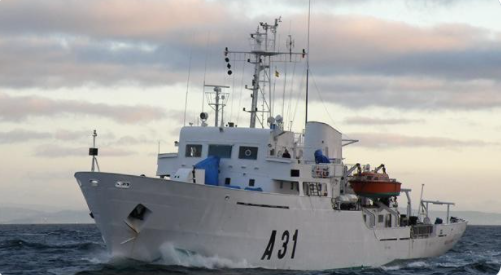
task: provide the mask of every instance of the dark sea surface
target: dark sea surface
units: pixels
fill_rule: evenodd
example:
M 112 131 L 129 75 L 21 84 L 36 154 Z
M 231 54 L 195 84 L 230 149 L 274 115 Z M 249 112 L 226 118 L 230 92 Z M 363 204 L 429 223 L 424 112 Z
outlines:
M 345 270 L 313 271 L 308 272 L 300 271 L 284 271 L 243 268 L 224 259 L 195 257 L 183 259 L 179 261 L 183 266 L 170 266 L 159 264 L 147 264 L 131 261 L 112 261 L 107 254 L 103 241 L 95 225 L 0 225 L 0 271 L 1 275 L 20 274 L 123 274 L 225 274 L 229 275 L 246 274 L 268 275 L 283 274 L 306 274 L 310 275 L 345 274 L 427 274 L 431 275 L 452 274 L 498 274 L 501 264 L 501 226 L 469 226 L 461 241 L 450 251 L 441 257 L 430 259 L 393 263 L 383 267 Z

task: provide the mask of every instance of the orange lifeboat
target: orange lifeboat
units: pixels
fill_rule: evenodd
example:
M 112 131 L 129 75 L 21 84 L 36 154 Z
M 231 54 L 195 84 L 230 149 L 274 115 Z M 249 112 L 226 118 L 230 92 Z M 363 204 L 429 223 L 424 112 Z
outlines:
M 380 198 L 388 198 L 394 196 L 399 196 L 401 189 L 401 183 L 394 179 L 390 179 L 386 173 L 379 173 L 370 171 L 372 172 L 360 172 L 354 175 L 349 181 L 353 190 L 357 195 L 361 196 L 375 199 Z

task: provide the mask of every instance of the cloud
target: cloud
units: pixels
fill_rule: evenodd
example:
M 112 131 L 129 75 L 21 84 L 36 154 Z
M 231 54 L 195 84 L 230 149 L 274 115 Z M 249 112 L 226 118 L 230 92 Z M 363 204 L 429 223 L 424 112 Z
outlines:
M 84 157 L 88 156 L 88 147 L 74 147 L 49 144 L 37 146 L 34 151 L 34 155 L 38 157 L 55 158 L 78 157 Z M 99 149 L 99 155 L 107 157 L 118 157 L 134 155 L 135 152 L 127 150 L 116 148 L 109 148 L 105 148 Z
M 433 8 L 440 7 L 448 7 L 454 5 L 462 4 L 464 3 L 468 4 L 472 3 L 468 0 L 405 0 L 406 4 L 411 8 L 415 8 L 428 10 Z M 476 3 L 491 1 L 489 0 L 477 0 L 478 2 Z M 372 0 L 367 0 L 370 1 Z
M 108 156 L 113 157 L 118 157 L 135 155 L 136 153 L 136 152 L 129 150 L 117 148 L 113 148 L 108 147 L 100 149 L 100 155 L 106 157 Z
M 46 144 L 48 145 L 41 145 L 34 149 L 34 155 L 38 157 L 43 157 L 54 158 L 65 157 L 86 156 L 88 153 L 88 148 L 84 147 L 70 147 L 66 146 L 54 145 Z
M 314 20 L 316 25 L 331 26 L 326 29 L 322 28 L 313 30 L 312 35 L 311 64 L 318 74 L 353 74 L 399 76 L 410 75 L 428 77 L 440 77 L 450 79 L 495 79 L 501 71 L 501 51 L 498 46 L 501 41 L 499 32 L 460 23 L 440 24 L 429 27 L 420 27 L 401 22 L 391 21 L 365 16 L 338 16 L 334 17 L 326 15 Z M 323 43 L 314 43 L 321 40 Z
M 38 140 L 49 139 L 53 137 L 50 133 L 42 132 L 31 131 L 22 129 L 16 129 L 6 132 L 0 132 L 0 144 L 6 144 L 19 143 L 34 140 Z
M 360 140 L 357 146 L 372 148 L 379 148 L 386 149 L 404 147 L 408 147 L 412 148 L 421 147 L 444 148 L 478 147 L 489 146 L 497 146 L 501 145 L 500 143 L 496 143 L 479 140 L 460 140 L 451 138 L 439 137 L 428 137 L 410 136 L 394 134 L 378 133 L 351 133 L 347 136 Z
M 6 144 L 21 143 L 31 141 L 37 141 L 48 140 L 69 142 L 77 140 L 86 139 L 91 140 L 92 132 L 90 131 L 75 131 L 60 129 L 56 130 L 53 132 L 46 131 L 46 132 L 35 131 L 18 128 L 10 131 L 4 132 L 0 132 L 0 144 Z M 105 135 L 109 138 L 114 139 L 114 135 L 112 133 L 108 133 Z
M 39 116 L 50 117 L 61 114 L 88 115 L 99 116 L 111 119 L 121 123 L 143 123 L 162 119 L 166 117 L 165 111 L 157 107 L 153 107 L 141 105 L 130 106 L 120 105 L 112 105 L 71 100 L 58 100 L 37 96 L 11 96 L 5 93 L 0 93 L 0 121 L 20 121 L 25 120 L 30 117 Z
M 349 117 L 344 120 L 344 123 L 348 124 L 365 125 L 392 125 L 403 124 L 418 123 L 423 122 L 423 120 L 413 119 L 408 119 L 388 118 L 381 119 L 381 118 L 359 117 Z
M 173 32 L 180 35 L 184 34 L 188 36 L 191 30 L 203 27 L 207 24 L 223 24 L 228 18 L 224 8 L 220 3 L 200 0 L 168 1 L 125 1 L 121 0 L 91 1 L 84 2 L 59 0 L 50 1 L 4 0 L 0 12 L 0 31 L 7 33 L 77 33 L 88 36 L 127 39 L 148 39 L 155 38 L 160 39 Z
M 87 138 L 91 139 L 89 138 L 93 135 L 91 131 L 73 131 L 61 129 L 58 129 L 54 134 L 54 138 L 58 140 L 67 141 L 72 141 Z
M 158 140 L 154 140 L 146 137 L 147 136 L 140 136 L 138 137 L 132 136 L 126 135 L 128 136 L 123 136 L 119 138 L 115 141 L 113 141 L 109 143 L 110 145 L 123 146 L 131 145 L 148 144 L 155 144 L 159 141 Z
M 253 31 L 258 21 L 271 21 L 271 18 L 249 18 L 241 10 L 235 11 L 233 6 L 244 5 L 239 2 L 190 0 L 181 2 L 175 1 L 122 1 L 114 0 L 85 2 L 57 0 L 49 1 L 3 0 L 0 14 L 0 61 L 4 66 L 0 67 L 0 85 L 6 87 L 36 87 L 43 88 L 83 86 L 91 84 L 104 85 L 126 85 L 133 83 L 144 85 L 166 85 L 185 81 L 190 53 L 193 57 L 192 72 L 200 74 L 204 72 L 207 37 L 210 32 L 210 57 L 220 62 L 209 62 L 209 71 L 221 76 L 225 74 L 222 51 L 225 46 L 235 50 L 249 50 L 247 41 L 248 33 Z M 493 31 L 462 24 L 442 24 L 430 27 L 419 27 L 404 23 L 365 16 L 334 15 L 318 12 L 313 18 L 313 26 L 327 26 L 312 28 L 311 64 L 314 70 L 320 75 L 381 75 L 392 76 L 413 75 L 468 79 L 486 78 L 497 79 L 501 70 L 501 50 L 498 46 L 501 35 Z M 291 21 L 291 31 L 295 38 L 298 51 L 306 46 L 305 35 L 305 14 L 291 14 L 283 20 Z M 281 33 L 285 33 L 285 26 L 282 22 Z M 331 5 L 324 0 L 320 5 Z M 306 7 L 305 3 L 295 3 Z
M 340 75 L 333 77 L 323 76 L 319 77 L 314 76 L 312 81 L 321 92 L 323 100 L 352 108 L 380 107 L 409 110 L 408 109 L 433 111 L 454 110 L 476 110 L 501 108 L 501 83 L 496 80 L 451 80 L 429 77 L 416 77 L 410 76 L 394 77 L 388 76 Z
M 232 60 L 234 75 L 227 77 L 221 49 L 227 46 L 233 50 L 249 50 L 247 38 L 259 20 L 271 22 L 270 18 L 252 18 L 235 8 L 247 5 L 234 1 L 213 1 L 191 0 L 180 3 L 176 1 L 96 1 L 91 4 L 61 0 L 42 2 L 3 0 L 0 12 L 0 63 L 0 86 L 18 89 L 33 87 L 47 89 L 62 87 L 133 85 L 143 86 L 185 83 L 190 53 L 193 59 L 191 70 L 193 83 L 204 74 L 206 51 L 209 56 L 207 80 L 220 79 L 222 84 L 237 83 L 249 84 L 252 74 L 248 64 L 246 74 L 242 79 L 242 63 Z M 332 15 L 320 9 L 311 20 L 314 27 L 311 34 L 311 68 L 325 99 L 352 108 L 376 106 L 404 109 L 411 108 L 433 110 L 455 109 L 474 110 L 499 107 L 501 103 L 499 79 L 501 72 L 501 33 L 465 24 L 448 23 L 424 27 L 366 16 Z M 281 27 L 282 36 L 288 20 L 295 39 L 297 52 L 306 46 L 305 13 L 290 12 Z M 144 121 L 158 117 L 158 112 L 145 119 L 124 118 L 113 106 L 105 115 L 104 109 L 96 105 L 99 114 L 123 122 Z M 443 0 L 439 5 L 448 5 L 461 0 Z M 88 113 L 87 107 L 78 106 L 75 112 Z M 301 1 L 293 1 L 294 8 L 307 5 Z M 330 1 L 321 1 L 320 6 L 336 6 Z M 24 119 L 27 115 L 15 114 L 9 118 Z M 301 74 L 300 64 L 296 72 L 295 83 L 301 82 L 296 78 Z M 284 73 L 283 63 L 276 63 L 278 69 Z M 0 119 L 5 119 L 4 111 L 0 110 Z M 209 49 L 205 48 L 210 32 Z M 359 0 L 356 5 L 372 1 Z M 289 81 L 293 78 L 289 64 Z M 342 1 L 341 5 L 350 5 L 349 1 Z M 281 1 L 280 6 L 291 2 Z

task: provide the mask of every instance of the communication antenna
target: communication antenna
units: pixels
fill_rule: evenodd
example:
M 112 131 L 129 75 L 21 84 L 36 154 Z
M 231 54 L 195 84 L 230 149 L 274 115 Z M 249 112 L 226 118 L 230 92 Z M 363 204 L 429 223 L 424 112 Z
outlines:
M 210 31 L 207 35 L 207 42 L 205 52 L 205 60 L 204 71 L 203 84 L 203 88 L 205 87 L 206 81 L 207 66 L 208 56 L 208 51 L 210 39 Z M 203 91 L 202 93 L 202 112 L 204 112 L 205 102 L 205 96 Z
M 89 148 L 89 155 L 92 156 L 92 162 L 91 171 L 94 172 L 96 167 L 97 167 L 97 171 L 100 172 L 99 164 L 98 163 L 97 158 L 98 152 L 98 148 L 96 148 L 96 141 L 97 133 L 95 129 L 93 132 L 93 147 Z
M 306 64 L 307 62 L 306 79 L 306 89 L 305 108 L 305 128 L 308 121 L 308 110 L 309 90 L 309 66 L 310 46 L 310 22 L 311 0 L 309 0 L 308 11 L 308 23 L 307 42 L 307 57 Z
M 191 72 L 192 54 L 192 48 L 190 48 L 189 65 L 188 72 L 188 76 L 186 89 L 185 100 L 184 113 L 183 126 L 186 126 L 186 119 L 187 111 L 188 97 L 189 87 Z

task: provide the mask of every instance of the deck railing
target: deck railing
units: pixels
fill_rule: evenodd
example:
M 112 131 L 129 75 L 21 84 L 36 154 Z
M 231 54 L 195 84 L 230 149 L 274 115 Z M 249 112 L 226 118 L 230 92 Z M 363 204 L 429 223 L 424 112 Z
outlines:
M 422 238 L 426 238 L 430 237 L 433 232 L 433 225 L 429 225 L 421 224 L 419 225 L 415 225 L 411 227 L 411 238 L 413 239 Z

